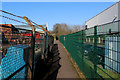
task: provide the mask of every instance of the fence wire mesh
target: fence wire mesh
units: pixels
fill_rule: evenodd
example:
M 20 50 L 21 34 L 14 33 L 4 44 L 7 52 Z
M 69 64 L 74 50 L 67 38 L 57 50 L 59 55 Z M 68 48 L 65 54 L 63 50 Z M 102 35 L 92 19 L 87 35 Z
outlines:
M 112 80 L 116 79 L 116 80 L 120 79 L 120 21 L 115 21 L 117 22 L 105 24 L 96 26 L 91 28 L 74 33 L 66 35 L 64 35 L 60 36 L 60 41 L 65 47 L 68 51 L 74 60 L 77 64 L 80 70 L 81 70 L 88 80 L 98 79 L 107 80 L 107 79 Z
M 30 20 L 34 25 L 33 25 L 36 30 L 35 29 L 35 33 L 33 36 L 33 30 L 32 30 L 30 25 L 28 25 L 23 18 L 23 17 L 15 15 L 11 13 L 4 11 L 0 10 L 0 12 L 3 12 L 3 15 L 0 15 L 0 17 L 5 18 L 3 19 L 4 21 L 8 20 L 22 24 L 23 25 L 13 25 L 12 23 L 10 24 L 0 24 L 0 46 L 1 44 L 0 51 L 0 79 L 7 79 L 5 80 L 12 79 L 34 79 L 34 70 L 36 66 L 37 65 L 35 65 L 40 58 L 41 60 L 43 55 L 44 60 L 46 60 L 48 53 L 48 46 L 52 46 L 53 42 L 53 37 L 42 30 L 45 26 L 40 25 L 43 27 L 41 28 L 34 22 Z M 7 14 L 7 16 L 5 15 L 4 17 L 4 14 Z M 17 19 L 15 18 L 16 16 L 17 18 Z M 22 21 L 20 20 L 21 18 L 22 20 Z M 12 15 L 12 19 L 11 17 Z M 10 17 L 7 17 L 8 16 Z

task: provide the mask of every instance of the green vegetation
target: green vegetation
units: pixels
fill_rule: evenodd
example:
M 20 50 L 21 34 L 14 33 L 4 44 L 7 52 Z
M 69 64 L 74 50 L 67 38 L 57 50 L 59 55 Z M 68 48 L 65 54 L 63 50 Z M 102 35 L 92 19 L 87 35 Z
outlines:
M 104 69 L 101 66 L 97 65 L 98 66 L 97 68 L 97 72 L 100 76 L 102 76 L 102 78 L 107 79 L 109 78 L 109 80 L 111 79 L 112 80 L 111 77 L 117 80 L 120 80 L 120 74 L 118 74 L 107 69 Z M 94 69 L 94 65 L 92 64 L 92 62 L 89 61 L 90 60 L 84 59 L 84 62 L 89 65 L 91 68 Z M 108 77 L 111 76 L 111 77 Z M 103 71 L 105 71 L 103 72 Z M 107 74 L 109 74 L 107 75 Z M 103 71 L 102 70 L 103 70 Z M 107 73 L 107 74 L 106 74 Z M 109 76 L 108 75 L 109 75 Z

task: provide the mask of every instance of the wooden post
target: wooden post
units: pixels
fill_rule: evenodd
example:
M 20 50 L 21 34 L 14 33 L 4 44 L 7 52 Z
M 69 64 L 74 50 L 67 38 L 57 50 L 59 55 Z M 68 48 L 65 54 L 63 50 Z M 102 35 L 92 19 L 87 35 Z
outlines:
M 32 33 L 31 44 L 32 52 L 31 50 L 32 54 L 32 72 L 31 77 L 32 75 L 32 80 L 34 79 L 34 60 L 35 48 L 35 27 L 34 26 L 26 16 L 23 16 L 23 19 L 30 25 L 32 29 Z

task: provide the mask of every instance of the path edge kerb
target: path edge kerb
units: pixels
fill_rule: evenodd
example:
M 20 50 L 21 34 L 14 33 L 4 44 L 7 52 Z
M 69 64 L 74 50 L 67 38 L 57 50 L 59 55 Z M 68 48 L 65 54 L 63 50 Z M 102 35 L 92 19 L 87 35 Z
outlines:
M 62 44 L 62 46 L 66 52 L 67 54 L 70 58 L 69 59 L 76 70 L 77 73 L 82 80 L 87 80 L 85 76 L 81 70 L 80 70 L 75 61 L 74 61 L 69 53 L 62 43 L 58 40 L 60 44 L 61 46 Z

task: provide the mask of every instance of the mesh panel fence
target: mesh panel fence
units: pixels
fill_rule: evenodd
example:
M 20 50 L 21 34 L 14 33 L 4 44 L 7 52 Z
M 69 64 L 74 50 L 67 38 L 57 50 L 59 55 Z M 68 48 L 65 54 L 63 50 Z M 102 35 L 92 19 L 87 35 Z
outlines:
M 35 34 L 35 47 L 34 52 L 35 50 L 34 59 L 34 65 L 33 63 L 32 65 L 33 59 L 33 55 L 31 51 L 32 50 L 31 46 L 32 40 L 32 31 L 28 25 L 27 28 L 29 29 L 27 29 L 20 28 L 25 26 L 21 25 L 19 29 L 19 27 L 16 28 L 15 26 L 11 25 L 0 25 L 1 37 L 2 35 L 1 42 L 1 52 L 2 56 L 1 54 L 0 71 L 0 79 L 16 79 L 14 78 L 21 79 L 32 78 L 31 74 L 32 74 L 31 68 L 32 69 L 33 69 L 32 66 L 33 65 L 35 66 L 35 62 L 36 64 L 38 60 L 41 59 L 42 55 L 45 55 L 45 59 L 47 55 L 47 53 L 45 53 L 45 50 L 48 50 L 48 45 L 52 46 L 51 45 L 53 41 L 53 37 L 49 35 L 50 36 L 43 34 L 45 33 L 41 33 L 36 31 Z
M 1 21 L 2 23 L 6 22 L 11 24 L 0 24 L 0 60 L 0 79 L 5 79 L 7 80 L 16 78 L 19 79 L 34 79 L 34 76 L 36 64 L 39 59 L 42 60 L 44 59 L 44 63 L 46 63 L 49 47 L 47 46 L 53 46 L 51 45 L 53 41 L 53 37 L 48 34 L 50 32 L 48 31 L 47 30 L 46 25 L 39 25 L 26 17 L 27 16 L 19 16 L 12 13 L 1 10 L 0 11 L 2 14 L 1 13 L 0 17 L 2 17 L 2 21 Z M 52 40 L 51 41 L 51 42 L 48 41 Z M 15 25 L 16 24 L 18 25 Z
M 120 79 L 120 46 L 120 35 L 119 37 L 120 29 L 120 21 L 115 21 L 117 22 L 105 24 L 97 26 L 84 30 L 74 33 L 66 35 L 64 35 L 60 36 L 60 41 L 65 47 L 72 57 L 77 64 L 80 70 L 81 70 L 88 80 L 91 79 L 91 80 L 95 79 L 111 79 L 109 80 L 116 79 Z

